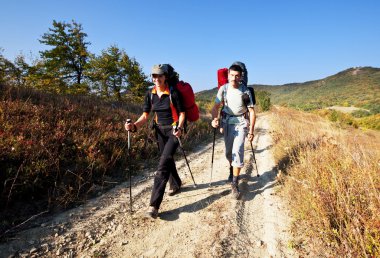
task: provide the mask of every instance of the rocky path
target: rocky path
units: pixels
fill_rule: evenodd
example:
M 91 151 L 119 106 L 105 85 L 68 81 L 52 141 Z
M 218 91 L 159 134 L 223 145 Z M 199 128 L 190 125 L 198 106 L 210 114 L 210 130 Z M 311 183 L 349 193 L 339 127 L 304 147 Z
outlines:
M 165 195 L 158 219 L 148 219 L 143 216 L 149 202 L 153 171 L 145 171 L 142 176 L 133 178 L 133 212 L 130 214 L 128 182 L 78 208 L 60 214 L 38 227 L 18 233 L 12 241 L 0 244 L 0 257 L 150 257 L 295 257 L 296 255 L 287 247 L 290 240 L 289 221 L 286 206 L 278 192 L 279 187 L 276 183 L 276 173 L 274 161 L 271 153 L 270 116 L 267 114 L 258 116 L 253 144 L 260 178 L 256 176 L 256 169 L 250 145 L 246 144 L 246 165 L 242 172 L 240 183 L 242 195 L 239 201 L 232 198 L 230 187 L 226 182 L 228 175 L 228 163 L 224 157 L 224 144 L 221 138 L 216 141 L 212 181 L 212 186 L 210 186 L 212 144 L 200 146 L 199 150 L 187 156 L 198 187 L 194 187 L 184 159 L 176 163 L 184 185 L 180 194 L 173 196 Z

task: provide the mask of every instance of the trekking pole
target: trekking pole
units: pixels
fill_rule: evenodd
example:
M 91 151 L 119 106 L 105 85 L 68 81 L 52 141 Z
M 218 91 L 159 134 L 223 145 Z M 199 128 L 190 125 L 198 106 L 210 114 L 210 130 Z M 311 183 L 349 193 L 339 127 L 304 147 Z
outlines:
M 130 213 L 132 213 L 132 186 L 131 171 L 129 169 L 129 187 L 130 203 Z M 128 156 L 130 160 L 130 146 L 131 148 L 130 139 L 130 132 L 128 129 Z M 131 119 L 127 119 L 127 123 L 131 123 Z
M 257 163 L 255 157 L 253 146 L 252 142 L 250 142 L 252 150 L 253 158 L 255 165 L 257 173 L 257 177 L 259 177 L 260 176 L 258 170 Z
M 192 173 L 187 159 L 182 143 L 179 137 L 177 137 L 177 138 L 179 142 L 180 147 L 184 156 L 186 163 L 190 172 L 190 174 L 192 178 L 194 185 L 194 187 L 198 186 L 196 184 Z
M 211 168 L 211 173 L 209 186 L 213 185 L 212 184 L 212 178 L 213 166 L 214 152 L 215 144 L 215 140 L 216 132 L 217 128 L 214 128 L 213 141 L 212 153 Z

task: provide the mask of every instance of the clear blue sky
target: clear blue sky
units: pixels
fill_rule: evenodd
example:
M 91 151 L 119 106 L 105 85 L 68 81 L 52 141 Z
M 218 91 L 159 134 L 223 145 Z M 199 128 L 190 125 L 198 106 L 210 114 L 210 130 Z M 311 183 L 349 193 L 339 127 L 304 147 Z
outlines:
M 215 0 L 171 1 L 159 0 L 153 1 L 109 0 L 105 1 L 87 0 L 33 0 L 0 0 L 1 7 L 0 26 L 0 48 L 4 48 L 3 55 L 12 61 L 21 52 L 28 57 L 31 53 L 36 57 L 40 56 L 38 52 L 47 48 L 37 40 L 52 27 L 52 20 L 70 22 L 74 20 L 82 24 L 84 32 L 88 34 L 87 41 L 92 42 L 88 50 L 98 55 L 103 50 L 114 44 L 123 49 L 140 63 L 145 73 L 149 74 L 151 66 L 157 63 L 171 63 L 180 74 L 182 79 L 191 83 L 196 91 L 210 89 L 217 86 L 216 72 L 218 68 L 227 67 L 236 60 L 245 62 L 249 71 L 249 83 L 274 85 L 320 79 L 351 67 L 360 66 L 380 67 L 380 0 L 249 0 L 233 1 Z

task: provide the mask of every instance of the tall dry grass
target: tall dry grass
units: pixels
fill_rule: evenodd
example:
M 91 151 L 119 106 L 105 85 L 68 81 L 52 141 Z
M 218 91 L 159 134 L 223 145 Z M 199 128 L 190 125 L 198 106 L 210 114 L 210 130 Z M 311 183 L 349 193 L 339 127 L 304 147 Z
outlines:
M 275 155 L 280 170 L 288 176 L 283 177 L 284 187 L 288 197 L 294 219 L 293 227 L 295 238 L 293 244 L 302 254 L 307 256 L 336 257 L 380 257 L 380 134 L 376 131 L 363 131 L 356 129 L 342 129 L 313 114 L 305 113 L 283 108 L 273 109 Z
M 149 125 L 139 128 L 138 132 L 131 134 L 131 148 L 129 152 L 127 147 L 128 137 L 124 127 L 125 120 L 130 117 L 134 122 L 142 111 L 142 103 L 125 103 L 107 102 L 97 98 L 85 96 L 56 95 L 30 89 L 0 86 L 0 239 L 3 231 L 17 224 L 42 211 L 53 211 L 83 203 L 89 198 L 109 189 L 118 183 L 126 180 L 129 171 L 133 174 L 139 174 L 143 168 L 149 167 L 157 162 L 158 152 L 157 144 L 152 130 Z M 211 139 L 211 129 L 208 121 L 201 119 L 196 122 L 189 124 L 189 130 L 183 139 L 187 151 L 206 139 Z

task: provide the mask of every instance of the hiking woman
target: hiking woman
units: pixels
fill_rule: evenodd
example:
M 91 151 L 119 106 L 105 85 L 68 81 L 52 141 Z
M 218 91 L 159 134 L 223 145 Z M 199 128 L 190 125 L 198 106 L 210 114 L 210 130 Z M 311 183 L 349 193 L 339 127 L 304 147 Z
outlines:
M 169 195 L 174 195 L 179 191 L 182 183 L 177 172 L 173 156 L 180 143 L 177 138 L 181 136 L 185 119 L 185 110 L 182 103 L 180 95 L 175 89 L 170 89 L 168 81 L 169 77 L 169 70 L 168 66 L 159 64 L 153 66 L 151 74 L 154 85 L 152 89 L 147 91 L 143 108 L 143 114 L 134 123 L 130 122 L 124 123 L 127 131 L 136 132 L 142 125 L 148 121 L 148 116 L 151 111 L 155 113 L 154 122 L 154 127 L 159 146 L 160 156 L 158 167 L 155 174 L 154 183 L 151 195 L 150 204 L 147 215 L 153 218 L 157 218 L 159 209 L 165 192 L 165 188 L 168 181 L 170 185 L 170 190 Z

